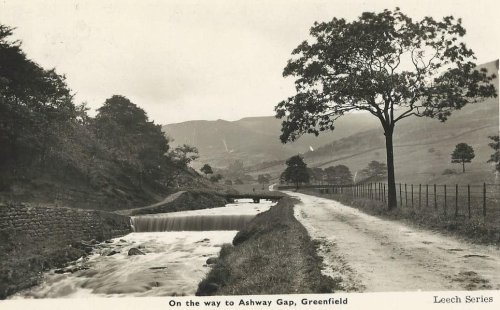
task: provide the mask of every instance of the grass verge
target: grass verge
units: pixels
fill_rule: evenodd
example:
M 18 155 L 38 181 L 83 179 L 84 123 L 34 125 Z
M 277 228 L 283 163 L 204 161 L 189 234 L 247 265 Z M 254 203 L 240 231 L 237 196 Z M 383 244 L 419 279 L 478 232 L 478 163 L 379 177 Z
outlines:
M 306 230 L 295 218 L 293 214 L 293 206 L 295 201 L 290 198 L 285 197 L 269 210 L 258 215 L 242 230 L 235 237 L 232 245 L 225 245 L 220 252 L 219 258 L 207 276 L 199 285 L 196 295 L 200 296 L 209 295 L 242 295 L 265 294 L 318 293 L 329 293 L 339 288 L 339 279 L 335 280 L 321 273 L 322 260 L 316 253 L 317 245 L 310 238 Z
M 353 197 L 348 195 L 336 194 L 320 194 L 316 191 L 307 189 L 299 191 L 305 194 L 312 195 L 341 202 L 345 205 L 356 208 L 366 213 L 383 218 L 394 220 L 400 220 L 408 224 L 453 235 L 475 243 L 500 245 L 500 227 L 492 225 L 477 218 L 469 220 L 460 217 L 456 218 L 449 215 L 437 214 L 434 212 L 427 212 L 424 210 L 418 210 L 410 208 L 398 207 L 393 210 L 389 211 L 386 204 L 380 201 L 361 197 Z

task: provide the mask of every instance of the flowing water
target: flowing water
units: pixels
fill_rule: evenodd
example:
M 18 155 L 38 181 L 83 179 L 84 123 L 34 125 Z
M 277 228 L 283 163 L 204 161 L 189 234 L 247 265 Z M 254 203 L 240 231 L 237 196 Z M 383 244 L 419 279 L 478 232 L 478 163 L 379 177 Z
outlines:
M 44 274 L 42 284 L 12 296 L 11 299 L 28 298 L 76 298 L 92 296 L 97 297 L 142 296 L 161 296 L 194 295 L 198 284 L 210 269 L 206 262 L 208 258 L 217 256 L 223 244 L 230 243 L 239 229 L 256 214 L 267 210 L 271 205 L 270 201 L 257 204 L 244 202 L 226 205 L 227 207 L 134 217 L 132 221 L 137 232 L 97 245 L 91 255 L 74 262 L 63 270 L 50 270 Z M 128 251 L 132 248 L 137 248 L 146 255 L 129 256 Z
M 267 210 L 271 203 L 265 202 L 258 204 L 243 202 L 244 203 L 230 204 L 225 207 L 219 208 L 195 210 L 167 213 L 147 215 L 135 216 L 131 218 L 132 224 L 135 232 L 147 232 L 178 231 L 201 231 L 224 230 L 238 230 L 251 220 L 257 213 Z

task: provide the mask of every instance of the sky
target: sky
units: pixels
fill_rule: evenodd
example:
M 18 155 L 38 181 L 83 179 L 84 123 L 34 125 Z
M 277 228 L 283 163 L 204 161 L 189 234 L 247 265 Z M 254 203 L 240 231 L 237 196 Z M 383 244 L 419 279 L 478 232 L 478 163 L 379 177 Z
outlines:
M 132 1 L 126 0 L 30 0 L 0 0 L 0 23 L 16 28 L 14 37 L 23 41 L 23 49 L 29 57 L 45 68 L 56 68 L 57 72 L 66 75 L 68 84 L 74 93 L 76 103 L 86 102 L 93 111 L 103 104 L 106 99 L 115 94 L 123 95 L 145 110 L 156 123 L 165 124 L 198 119 L 213 120 L 217 119 L 236 120 L 244 117 L 273 115 L 275 104 L 294 94 L 293 80 L 282 76 L 283 69 L 293 50 L 299 43 L 308 38 L 309 29 L 315 21 L 327 21 L 335 17 L 353 20 L 366 10 L 376 12 L 397 7 L 416 20 L 428 15 L 437 18 L 449 15 L 462 18 L 467 32 L 465 42 L 475 51 L 478 64 L 499 58 L 498 43 L 500 25 L 496 0 L 406 0 L 402 1 L 312 0 L 270 0 L 266 1 L 216 0 L 193 1 L 153 0 Z

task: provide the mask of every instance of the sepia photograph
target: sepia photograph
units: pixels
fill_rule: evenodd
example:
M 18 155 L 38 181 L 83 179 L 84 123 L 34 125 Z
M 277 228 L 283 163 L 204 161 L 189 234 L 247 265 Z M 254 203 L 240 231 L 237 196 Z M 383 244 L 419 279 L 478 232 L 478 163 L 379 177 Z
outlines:
M 1 0 L 0 5 L 0 307 L 28 306 L 34 308 L 48 300 L 56 305 L 108 308 L 116 301 L 131 309 L 152 297 L 165 308 L 228 309 L 242 308 L 356 309 L 356 298 L 393 299 L 385 293 L 423 293 L 422 304 L 430 306 L 494 306 L 500 303 L 500 161 L 498 77 L 499 65 L 499 7 L 495 1 L 447 0 L 441 1 L 231 0 L 109 0 Z

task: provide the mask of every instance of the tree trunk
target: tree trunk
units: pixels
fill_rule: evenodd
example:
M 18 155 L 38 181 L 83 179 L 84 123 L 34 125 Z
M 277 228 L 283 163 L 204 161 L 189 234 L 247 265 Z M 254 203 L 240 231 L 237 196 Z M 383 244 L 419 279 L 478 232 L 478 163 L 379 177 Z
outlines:
M 464 160 L 462 161 L 463 167 L 463 173 L 465 173 L 465 161 Z
M 387 163 L 387 169 L 388 191 L 388 209 L 391 210 L 397 207 L 397 197 L 395 180 L 394 167 L 393 143 L 393 128 L 385 130 L 386 145 Z

